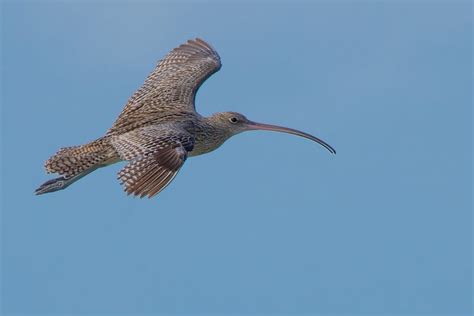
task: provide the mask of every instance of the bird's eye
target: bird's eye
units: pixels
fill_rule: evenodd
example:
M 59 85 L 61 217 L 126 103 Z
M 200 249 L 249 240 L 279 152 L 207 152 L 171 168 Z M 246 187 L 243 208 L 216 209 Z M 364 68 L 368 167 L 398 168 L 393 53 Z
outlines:
M 235 117 L 232 117 L 229 119 L 231 123 L 235 123 L 239 120 Z

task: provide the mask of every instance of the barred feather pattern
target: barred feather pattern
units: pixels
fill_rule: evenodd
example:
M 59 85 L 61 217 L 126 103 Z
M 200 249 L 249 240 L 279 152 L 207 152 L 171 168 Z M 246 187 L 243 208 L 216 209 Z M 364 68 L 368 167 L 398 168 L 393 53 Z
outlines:
M 128 193 L 140 196 L 154 196 L 169 184 L 180 169 L 187 157 L 206 153 L 218 147 L 230 136 L 227 117 L 213 116 L 205 119 L 195 111 L 195 97 L 197 91 L 206 79 L 221 68 L 220 57 L 211 45 L 198 38 L 177 47 L 161 60 L 142 85 L 130 98 L 116 121 L 104 137 L 85 145 L 62 148 L 44 164 L 48 173 L 57 173 L 62 176 L 46 182 L 37 189 L 36 195 L 61 190 L 98 168 L 122 160 L 130 161 L 117 175 Z
M 62 148 L 54 155 L 45 162 L 45 168 L 48 173 L 57 173 L 64 176 L 67 179 L 75 176 L 93 167 L 95 167 L 108 161 L 112 160 L 116 161 L 119 157 L 114 149 L 110 144 L 107 139 L 100 139 L 85 145 Z
M 132 96 L 114 124 L 108 131 L 107 135 L 117 135 L 147 125 L 167 122 L 195 114 L 195 108 L 194 103 L 196 92 L 205 80 L 221 68 L 221 62 L 218 54 L 211 45 L 201 39 L 197 38 L 179 46 L 171 51 L 166 57 L 161 60 L 142 85 Z
M 127 193 L 142 197 L 147 196 L 150 198 L 162 191 L 174 178 L 186 159 L 187 155 L 187 151 L 181 146 L 168 148 L 156 154 L 151 154 L 139 158 L 132 162 L 119 172 L 118 176 Z M 167 161 L 160 162 L 160 159 Z
M 165 124 L 161 125 L 152 125 L 136 129 L 127 133 L 115 136 L 110 140 L 122 160 L 132 160 L 150 153 L 157 152 L 163 149 L 171 146 L 175 144 L 181 144 L 187 151 L 191 151 L 193 148 L 195 140 L 193 136 L 178 126 L 170 124 Z
M 165 128 L 157 126 L 149 126 L 115 137 L 112 143 L 123 160 L 130 160 L 130 163 L 123 168 L 118 174 L 118 178 L 127 193 L 142 197 L 146 196 L 151 197 L 159 193 L 172 181 L 187 158 L 189 151 L 192 151 L 194 144 L 194 138 L 184 130 L 170 127 Z

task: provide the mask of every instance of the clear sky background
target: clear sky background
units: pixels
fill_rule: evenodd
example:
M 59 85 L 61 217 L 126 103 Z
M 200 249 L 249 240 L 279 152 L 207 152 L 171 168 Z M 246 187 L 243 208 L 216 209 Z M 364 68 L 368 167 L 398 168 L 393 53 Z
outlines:
M 225 315 L 472 315 L 472 27 L 472 3 L 468 1 L 381 1 L 247 2 L 208 2 L 6 1 L 2 7 L 2 227 L 2 310 L 5 315 L 75 314 L 82 315 Z M 96 171 L 63 191 L 41 196 L 32 193 L 47 177 L 42 163 L 60 147 L 85 143 L 102 135 L 109 128 L 128 99 L 161 57 L 185 40 L 199 36 L 210 42 L 220 54 L 224 65 L 199 91 L 196 108 L 204 115 L 227 110 L 242 112 L 253 120 L 295 127 L 319 136 L 337 148 L 336 157 L 310 141 L 284 134 L 255 132 L 238 135 L 215 152 L 188 160 L 174 182 L 154 200 L 127 198 L 115 177 L 124 163 Z

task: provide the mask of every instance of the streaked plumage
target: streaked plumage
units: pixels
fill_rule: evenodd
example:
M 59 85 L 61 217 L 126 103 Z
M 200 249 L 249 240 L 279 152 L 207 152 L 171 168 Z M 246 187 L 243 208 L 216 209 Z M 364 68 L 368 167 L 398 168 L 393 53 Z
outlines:
M 291 129 L 252 122 L 239 113 L 231 112 L 217 113 L 209 117 L 203 117 L 195 111 L 195 98 L 197 90 L 206 79 L 221 68 L 220 57 L 212 47 L 201 39 L 195 39 L 181 45 L 170 52 L 165 58 L 161 60 L 142 85 L 131 97 L 116 121 L 104 136 L 86 145 L 63 148 L 45 162 L 45 168 L 48 173 L 56 173 L 62 176 L 46 182 L 35 191 L 40 194 L 61 190 L 96 169 L 120 161 L 130 162 L 119 172 L 118 177 L 128 194 L 151 197 L 157 194 L 170 183 L 188 157 L 207 153 L 217 148 L 231 136 L 247 130 L 264 129 L 290 133 L 309 138 L 321 144 L 335 154 L 331 146 L 313 136 Z

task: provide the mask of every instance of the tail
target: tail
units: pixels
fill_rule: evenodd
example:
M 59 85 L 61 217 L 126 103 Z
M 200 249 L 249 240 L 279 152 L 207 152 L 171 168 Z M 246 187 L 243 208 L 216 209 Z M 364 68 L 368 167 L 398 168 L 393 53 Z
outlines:
M 64 189 L 76 181 L 98 168 L 117 161 L 118 157 L 113 147 L 106 138 L 101 138 L 85 145 L 62 148 L 54 155 L 45 162 L 45 168 L 48 173 L 57 173 L 62 176 L 51 180 L 42 184 L 35 192 L 38 195 Z

